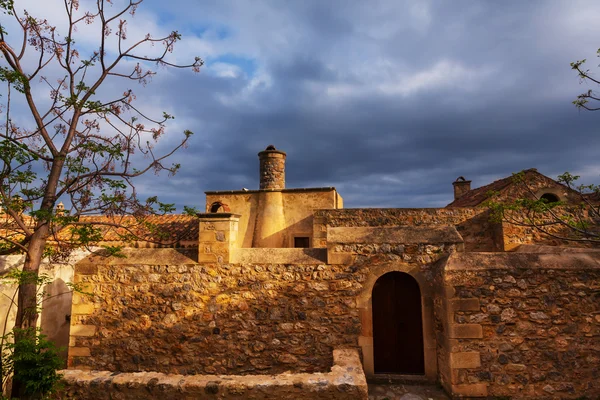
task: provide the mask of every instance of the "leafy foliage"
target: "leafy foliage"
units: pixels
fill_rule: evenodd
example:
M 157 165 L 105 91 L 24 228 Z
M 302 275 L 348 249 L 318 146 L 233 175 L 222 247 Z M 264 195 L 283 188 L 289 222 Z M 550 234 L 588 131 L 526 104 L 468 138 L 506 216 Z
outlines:
M 600 95 L 591 89 L 577 96 L 573 103 L 577 108 L 593 111 L 600 110 L 600 105 L 598 105 L 600 101 Z M 571 68 L 577 72 L 581 82 L 588 81 L 600 85 L 600 80 L 594 78 L 588 69 L 584 69 L 584 64 L 588 60 L 584 59 L 571 63 Z M 600 48 L 597 51 L 597 56 L 600 57 Z
M 56 372 L 61 366 L 61 360 L 58 353 L 59 349 L 38 330 L 29 327 L 27 330 L 16 330 L 3 337 L 4 345 L 2 349 L 2 381 L 6 383 L 11 376 L 24 384 L 23 394 L 38 397 L 42 396 L 45 398 L 56 390 L 62 376 Z

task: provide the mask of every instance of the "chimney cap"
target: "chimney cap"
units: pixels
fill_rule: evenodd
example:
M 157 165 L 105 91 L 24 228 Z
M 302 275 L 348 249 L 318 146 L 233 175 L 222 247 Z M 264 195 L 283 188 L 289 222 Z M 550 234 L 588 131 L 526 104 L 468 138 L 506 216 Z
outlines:
M 268 157 L 274 157 L 275 154 L 280 154 L 284 156 L 285 158 L 286 154 L 284 151 L 279 150 L 278 151 L 274 145 L 271 144 L 267 146 L 265 150 L 261 151 L 258 154 L 260 158 L 264 155 Z
M 459 176 L 453 183 L 459 184 L 464 183 L 471 183 L 470 179 L 468 182 L 463 176 Z

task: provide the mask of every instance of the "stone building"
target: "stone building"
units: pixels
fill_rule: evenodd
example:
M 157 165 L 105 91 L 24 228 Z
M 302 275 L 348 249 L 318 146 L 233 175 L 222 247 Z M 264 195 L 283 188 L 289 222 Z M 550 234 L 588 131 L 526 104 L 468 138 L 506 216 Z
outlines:
M 259 190 L 206 192 L 206 211 L 195 219 L 171 216 L 171 223 L 187 232 L 189 243 L 197 231 L 197 258 L 173 249 L 128 249 L 126 258 L 104 258 L 91 254 L 74 263 L 74 281 L 83 283 L 94 296 L 73 295 L 65 396 L 108 398 L 106 387 L 125 395 L 148 393 L 170 398 L 231 398 L 366 398 L 365 379 L 386 378 L 438 383 L 453 397 L 576 398 L 600 396 L 600 252 L 593 249 L 559 247 L 528 231 L 491 221 L 483 203 L 490 189 L 507 198 L 524 195 L 509 177 L 476 190 L 462 177 L 453 183 L 455 200 L 445 208 L 343 209 L 343 200 L 334 188 L 289 189 L 285 187 L 285 153 L 270 146 L 259 153 L 260 181 Z M 574 192 L 534 170 L 528 170 L 536 195 L 551 200 L 575 201 Z M 130 374 L 147 370 L 147 375 Z

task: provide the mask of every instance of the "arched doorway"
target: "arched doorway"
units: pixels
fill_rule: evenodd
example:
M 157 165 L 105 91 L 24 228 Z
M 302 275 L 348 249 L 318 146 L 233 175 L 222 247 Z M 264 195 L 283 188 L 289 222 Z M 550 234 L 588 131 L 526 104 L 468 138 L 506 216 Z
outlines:
M 421 295 L 418 283 L 413 277 L 406 273 L 394 271 L 381 276 L 375 283 L 372 293 L 373 336 L 374 370 L 375 374 L 425 374 L 424 363 L 423 328 L 422 316 Z

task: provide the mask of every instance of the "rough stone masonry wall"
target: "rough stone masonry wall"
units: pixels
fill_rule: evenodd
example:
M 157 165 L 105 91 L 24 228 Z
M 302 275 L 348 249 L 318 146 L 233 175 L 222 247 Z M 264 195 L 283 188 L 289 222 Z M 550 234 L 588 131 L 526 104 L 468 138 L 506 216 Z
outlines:
M 596 398 L 600 393 L 600 255 L 579 254 L 453 254 L 446 265 L 445 284 L 448 288 L 449 320 L 445 327 L 451 372 L 443 378 L 446 388 L 458 394 L 477 396 L 492 396 L 516 399 L 555 398 Z
M 261 157 L 260 164 L 260 189 L 273 189 L 280 190 L 285 188 L 285 154 L 278 152 L 267 152 L 261 152 L 260 157 Z
M 445 208 L 435 209 L 431 208 L 415 209 L 409 208 L 387 209 L 363 209 L 316 210 L 314 219 L 313 235 L 317 244 L 319 238 L 325 238 L 327 227 L 363 227 L 408 226 L 422 227 L 431 226 L 454 226 L 463 238 L 465 251 L 502 251 L 502 234 L 498 225 L 490 222 L 485 209 L 458 208 Z
M 69 368 L 127 372 L 144 371 L 185 374 L 274 374 L 286 371 L 303 372 L 325 372 L 331 368 L 333 348 L 356 347 L 360 324 L 354 299 L 361 288 L 361 276 L 350 267 L 342 265 L 230 264 L 219 265 L 213 264 L 201 265 L 164 248 L 148 255 L 148 250 L 131 250 L 125 259 L 88 259 L 76 265 L 75 280 L 86 284 L 86 290 L 94 294 L 94 298 L 78 295 L 74 297 Z
M 503 222 L 502 227 L 504 238 L 505 248 L 507 251 L 512 250 L 524 244 L 535 244 L 555 246 L 584 247 L 582 248 L 600 248 L 599 243 L 571 240 L 565 240 L 560 238 L 574 238 L 578 239 L 576 233 L 572 228 L 559 224 L 550 225 L 544 226 L 544 231 L 550 234 L 544 233 L 532 226 L 524 226 Z M 588 222 L 590 227 L 596 230 L 600 227 L 599 221 L 596 221 L 585 214 L 583 220 Z M 562 217 L 566 217 L 570 213 L 562 212 L 563 208 L 555 208 L 555 213 Z M 556 222 L 553 217 L 548 217 L 545 221 L 551 223 Z M 578 220 L 574 216 L 571 220 Z
M 237 376 L 203 375 L 170 375 L 154 372 L 128 373 L 112 373 L 108 371 L 92 371 L 70 370 L 63 371 L 63 386 L 56 397 L 62 399 L 93 399 L 97 400 L 122 399 L 152 399 L 159 398 L 163 400 L 240 398 L 247 399 L 271 399 L 292 400 L 305 398 L 335 400 L 368 400 L 366 379 L 363 373 L 358 351 L 354 350 L 333 350 L 334 365 L 329 373 L 301 374 L 286 373 L 272 376 L 256 375 Z

